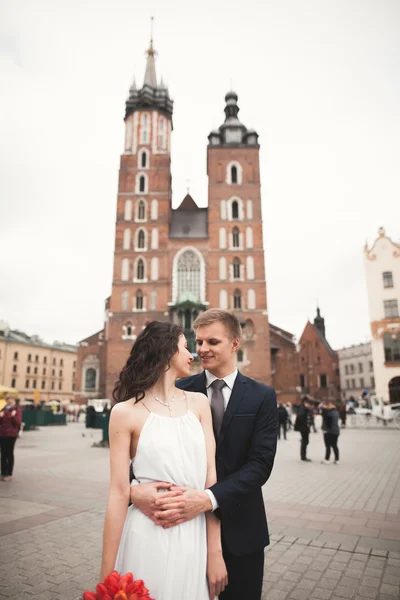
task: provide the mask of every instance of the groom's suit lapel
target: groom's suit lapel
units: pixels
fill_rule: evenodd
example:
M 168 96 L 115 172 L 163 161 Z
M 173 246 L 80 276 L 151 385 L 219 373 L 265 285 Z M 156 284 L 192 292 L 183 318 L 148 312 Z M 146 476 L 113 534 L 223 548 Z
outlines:
M 232 419 L 239 407 L 241 401 L 246 391 L 247 387 L 247 379 L 239 372 L 238 372 L 232 391 L 224 416 L 221 427 L 221 430 L 217 442 L 217 446 L 220 446 L 223 442 L 227 432 Z
M 193 383 L 191 391 L 195 392 L 202 393 L 207 396 L 207 392 L 206 379 L 205 371 L 204 371 L 199 374 L 194 376 L 193 375 L 192 383 Z

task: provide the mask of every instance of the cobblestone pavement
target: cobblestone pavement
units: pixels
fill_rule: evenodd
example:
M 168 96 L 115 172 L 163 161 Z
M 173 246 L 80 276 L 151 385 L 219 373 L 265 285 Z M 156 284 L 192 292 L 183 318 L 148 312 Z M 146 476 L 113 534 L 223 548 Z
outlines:
M 367 430 L 345 429 L 340 437 L 341 465 L 320 465 L 324 453 L 321 433 L 311 434 L 308 455 L 314 462 L 304 463 L 299 460 L 299 435 L 289 431 L 287 441 L 280 440 L 274 472 L 264 491 L 271 532 L 271 544 L 266 553 L 265 566 L 264 600 L 339 600 L 343 598 L 393 600 L 400 598 L 400 432 L 392 428 L 375 427 Z M 102 529 L 107 492 L 109 450 L 92 446 L 100 437 L 100 432 L 85 429 L 83 424 L 68 424 L 68 427 L 44 427 L 39 431 L 25 432 L 17 444 L 14 482 L 0 484 L 0 600 L 77 600 L 84 589 L 94 589 L 99 573 Z

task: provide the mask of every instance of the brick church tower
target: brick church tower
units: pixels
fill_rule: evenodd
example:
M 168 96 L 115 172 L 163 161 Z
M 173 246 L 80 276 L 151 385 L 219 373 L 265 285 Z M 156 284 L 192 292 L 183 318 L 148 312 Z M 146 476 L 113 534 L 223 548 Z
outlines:
M 258 136 L 255 131 L 247 129 L 238 119 L 237 95 L 232 91 L 226 95 L 225 120 L 220 128 L 211 132 L 207 151 L 208 191 L 208 208 L 199 208 L 189 193 L 175 211 L 171 205 L 171 159 L 170 155 L 173 103 L 165 86 L 156 80 L 155 53 L 152 42 L 147 53 L 147 63 L 143 86 L 138 90 L 134 82 L 131 86 L 125 112 L 125 144 L 120 163 L 112 292 L 106 304 L 104 329 L 80 342 L 78 353 L 77 383 L 78 399 L 82 401 L 91 398 L 110 398 L 115 382 L 136 338 L 148 321 L 155 320 L 169 320 L 182 325 L 191 349 L 195 354 L 195 342 L 192 324 L 197 315 L 208 308 L 218 307 L 234 311 L 241 321 L 244 333 L 242 347 L 238 354 L 238 366 L 243 373 L 265 383 L 271 383 L 270 351 L 263 249 Z M 194 371 L 201 368 L 198 361 L 194 361 Z

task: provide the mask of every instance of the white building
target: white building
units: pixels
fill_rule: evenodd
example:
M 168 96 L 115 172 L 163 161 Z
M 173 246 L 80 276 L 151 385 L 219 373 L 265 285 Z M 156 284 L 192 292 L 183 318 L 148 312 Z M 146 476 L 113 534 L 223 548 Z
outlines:
M 384 229 L 380 228 L 378 237 L 369 250 L 367 243 L 364 249 L 365 255 L 366 277 L 372 338 L 371 345 L 374 369 L 376 394 L 385 401 L 400 402 L 400 317 L 399 313 L 400 301 L 400 244 L 393 242 L 386 234 Z
M 363 343 L 365 344 L 354 345 L 337 351 L 339 358 L 340 382 L 342 393 L 344 398 L 348 399 L 353 396 L 356 400 L 362 394 L 364 390 L 368 390 L 368 393 L 374 393 L 375 389 L 375 384 L 373 362 L 371 343 Z

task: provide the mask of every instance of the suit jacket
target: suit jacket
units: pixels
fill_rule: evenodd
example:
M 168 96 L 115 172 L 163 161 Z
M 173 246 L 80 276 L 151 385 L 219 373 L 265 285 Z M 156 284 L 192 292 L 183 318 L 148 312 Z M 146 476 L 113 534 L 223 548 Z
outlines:
M 238 373 L 222 423 L 216 446 L 217 483 L 210 488 L 219 504 L 219 515 L 221 522 L 222 540 L 229 552 L 237 556 L 241 556 L 261 550 L 270 543 L 262 490 L 262 486 L 268 479 L 272 471 L 276 450 L 278 425 L 276 393 L 273 389 Z M 205 372 L 175 382 L 177 387 L 184 390 L 207 394 Z

